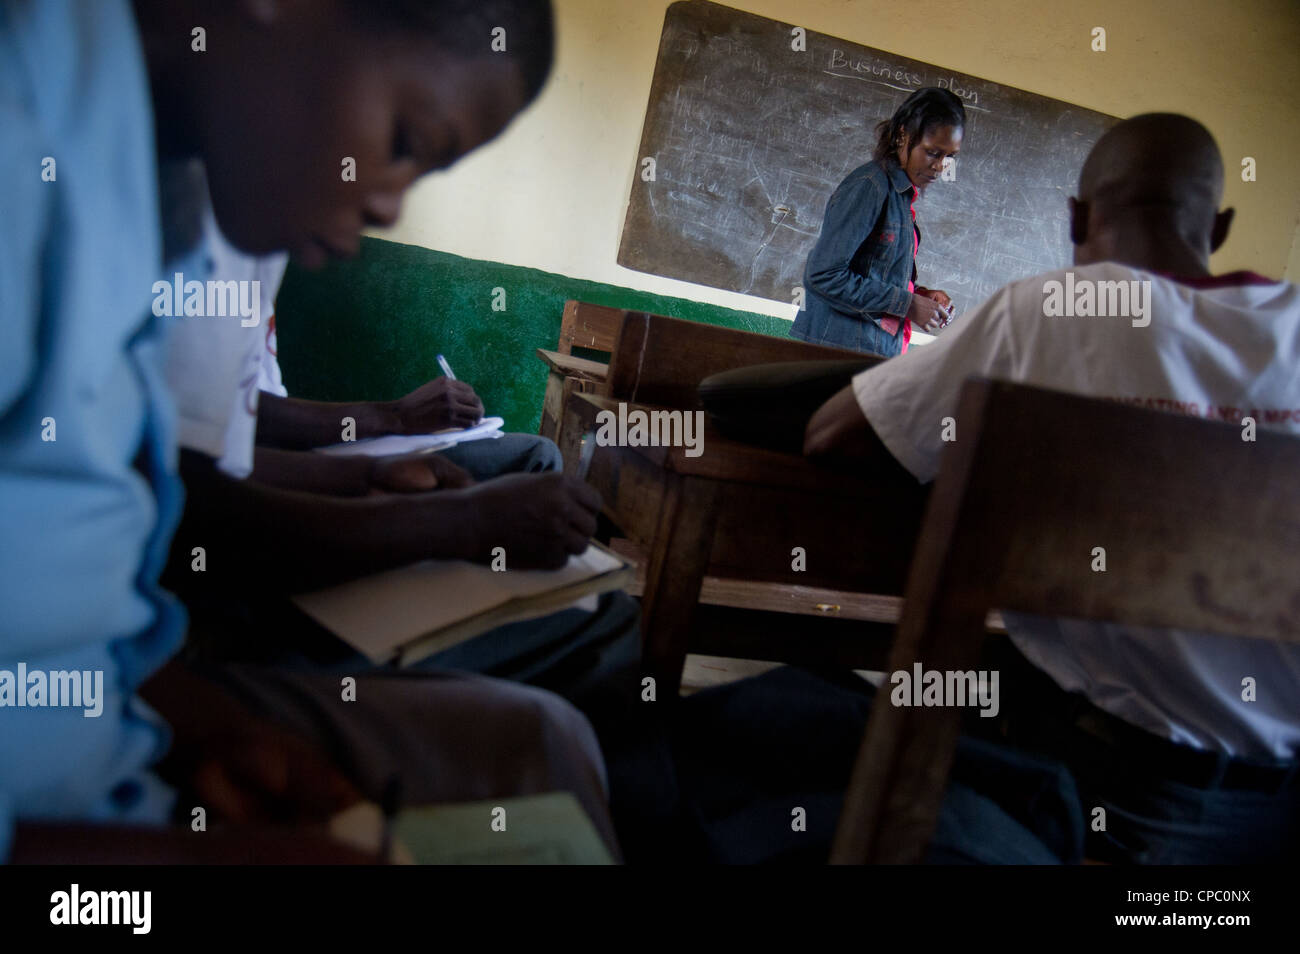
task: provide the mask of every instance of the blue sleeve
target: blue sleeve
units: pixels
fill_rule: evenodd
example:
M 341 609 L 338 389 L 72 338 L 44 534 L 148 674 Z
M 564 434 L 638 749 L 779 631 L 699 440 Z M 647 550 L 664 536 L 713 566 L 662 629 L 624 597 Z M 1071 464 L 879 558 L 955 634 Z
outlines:
M 43 138 L 28 109 L 20 103 L 11 72 L 0 68 L 0 128 L 5 129 L 0 141 L 0 181 L 5 182 L 5 213 L 0 228 L 0 335 L 6 344 L 0 350 L 0 419 L 28 387 L 36 369 L 40 303 L 41 262 L 53 192 L 57 184 L 42 182 Z
M 8 863 L 12 842 L 14 827 L 16 821 L 4 793 L 0 791 L 0 864 Z
M 859 275 L 849 267 L 854 255 L 868 237 L 887 199 L 887 185 L 881 186 L 872 175 L 863 174 L 852 177 L 841 183 L 828 202 L 819 238 L 807 262 L 805 283 L 841 310 L 867 317 L 881 313 L 902 317 L 906 315 L 912 296 L 905 286 L 897 286 Z

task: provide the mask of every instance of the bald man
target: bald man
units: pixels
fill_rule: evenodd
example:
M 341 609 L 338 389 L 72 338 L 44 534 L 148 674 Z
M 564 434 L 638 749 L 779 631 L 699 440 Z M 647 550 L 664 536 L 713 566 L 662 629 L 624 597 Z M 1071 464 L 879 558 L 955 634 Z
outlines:
M 1215 141 L 1199 122 L 1174 114 L 1146 114 L 1121 122 L 1101 137 L 1086 161 L 1069 212 L 1075 267 L 1007 284 L 934 343 L 865 372 L 813 414 L 806 431 L 805 453 L 864 459 L 872 469 L 896 468 L 924 484 L 938 473 L 942 419 L 955 413 L 961 383 L 974 374 L 1236 422 L 1249 413 L 1262 425 L 1300 433 L 1300 289 L 1246 271 L 1211 277 L 1208 258 L 1226 239 L 1233 210 L 1220 211 L 1224 169 Z M 1011 741 L 1062 758 L 1079 784 L 1086 823 L 1095 805 L 1107 808 L 1107 832 L 1089 832 L 1088 854 L 1105 860 L 1153 863 L 1229 863 L 1279 859 L 1300 854 L 1300 799 L 1295 760 L 1300 746 L 1300 652 L 1271 642 L 1006 614 L 1006 623 L 1017 654 L 1001 675 L 1007 697 L 1024 698 L 1033 686 L 1035 705 L 1007 712 L 1006 730 Z M 1241 679 L 1248 675 L 1259 679 L 1258 701 L 1242 702 Z

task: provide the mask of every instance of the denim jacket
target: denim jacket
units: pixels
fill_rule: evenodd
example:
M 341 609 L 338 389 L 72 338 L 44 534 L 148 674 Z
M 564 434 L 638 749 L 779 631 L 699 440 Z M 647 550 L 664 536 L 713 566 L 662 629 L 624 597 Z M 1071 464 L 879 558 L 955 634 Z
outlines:
M 880 316 L 904 317 L 911 302 L 908 280 L 915 281 L 911 207 L 915 188 L 895 160 L 872 161 L 854 170 L 835 190 L 827 205 L 820 235 L 807 261 L 804 276 L 805 302 L 789 333 L 805 341 L 892 356 L 902 349 L 903 323 L 892 337 L 879 326 Z

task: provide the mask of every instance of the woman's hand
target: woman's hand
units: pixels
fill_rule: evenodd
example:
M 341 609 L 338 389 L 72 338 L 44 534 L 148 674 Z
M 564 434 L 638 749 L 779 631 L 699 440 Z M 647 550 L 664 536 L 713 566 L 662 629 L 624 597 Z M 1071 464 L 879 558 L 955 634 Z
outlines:
M 951 319 L 948 311 L 936 301 L 928 296 L 920 288 L 913 294 L 906 318 L 917 327 L 926 332 L 932 334 L 936 333 Z
M 926 288 L 918 288 L 917 291 L 925 296 L 930 298 L 935 301 L 944 308 L 950 310 L 952 309 L 952 300 L 946 293 L 940 290 L 934 290 Z
M 939 316 L 938 323 L 934 324 L 933 319 L 928 323 L 922 322 L 912 319 L 924 331 L 931 334 L 936 333 L 948 324 L 954 316 L 954 312 L 951 298 L 945 292 L 917 286 L 914 293 L 913 302 L 919 297 L 929 300 L 939 307 Z

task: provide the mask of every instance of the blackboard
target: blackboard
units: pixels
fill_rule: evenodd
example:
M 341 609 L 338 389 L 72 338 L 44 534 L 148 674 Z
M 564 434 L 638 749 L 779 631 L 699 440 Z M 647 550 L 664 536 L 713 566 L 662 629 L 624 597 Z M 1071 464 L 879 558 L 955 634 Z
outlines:
M 947 87 L 963 99 L 968 121 L 952 182 L 935 182 L 915 205 L 923 239 L 917 264 L 921 284 L 949 291 L 960 311 L 981 301 L 1006 282 L 1070 264 L 1066 203 L 1088 151 L 1116 117 L 808 30 L 801 52 L 794 26 L 702 0 L 672 3 L 666 15 L 617 262 L 633 269 L 785 302 L 793 301 L 831 193 L 849 172 L 872 157 L 877 122 L 887 119 L 912 90 L 925 86 Z M 646 157 L 654 159 L 653 181 L 646 181 Z

